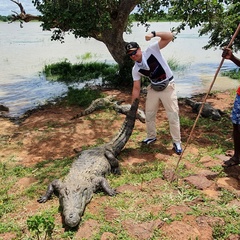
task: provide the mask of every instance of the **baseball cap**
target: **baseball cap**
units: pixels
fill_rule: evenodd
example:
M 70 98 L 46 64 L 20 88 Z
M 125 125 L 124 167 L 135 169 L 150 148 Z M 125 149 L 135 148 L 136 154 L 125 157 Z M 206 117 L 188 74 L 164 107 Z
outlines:
M 130 51 L 137 50 L 139 47 L 138 43 L 134 42 L 130 42 L 125 45 L 126 53 L 128 53 Z

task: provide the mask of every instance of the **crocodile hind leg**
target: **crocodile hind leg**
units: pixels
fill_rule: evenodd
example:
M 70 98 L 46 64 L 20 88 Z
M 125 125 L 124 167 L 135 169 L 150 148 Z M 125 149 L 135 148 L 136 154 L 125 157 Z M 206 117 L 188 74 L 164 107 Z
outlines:
M 114 155 L 111 150 L 107 149 L 106 149 L 105 153 L 105 157 L 106 157 L 111 166 L 111 172 L 114 174 L 120 175 L 121 173 L 119 166 L 119 162 L 117 158 Z

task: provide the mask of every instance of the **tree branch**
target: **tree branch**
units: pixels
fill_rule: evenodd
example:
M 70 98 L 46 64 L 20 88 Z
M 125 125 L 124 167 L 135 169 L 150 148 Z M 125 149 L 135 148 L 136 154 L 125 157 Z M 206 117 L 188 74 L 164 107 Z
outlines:
M 37 16 L 29 14 L 26 14 L 26 13 L 22 5 L 22 4 L 17 1 L 13 0 L 9 0 L 12 1 L 14 3 L 16 3 L 19 7 L 21 12 L 20 13 L 19 15 L 17 12 L 13 11 L 11 12 L 16 13 L 11 15 L 11 19 L 10 23 L 14 22 L 15 21 L 20 21 L 20 25 L 22 28 L 22 23 L 25 22 L 29 22 L 33 20 L 40 20 L 41 16 Z

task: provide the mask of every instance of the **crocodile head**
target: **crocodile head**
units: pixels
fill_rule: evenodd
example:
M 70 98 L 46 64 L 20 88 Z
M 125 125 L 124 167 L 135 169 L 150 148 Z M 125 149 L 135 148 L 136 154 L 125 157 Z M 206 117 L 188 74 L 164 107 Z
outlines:
M 211 113 L 211 116 L 213 120 L 217 121 L 221 120 L 221 115 L 218 109 L 213 109 Z
M 90 201 L 92 197 L 93 193 L 91 189 L 92 188 L 89 188 L 78 186 L 76 188 L 72 188 L 72 186 L 70 187 L 63 187 L 59 193 L 59 198 L 60 204 L 62 208 L 62 212 L 64 219 L 65 224 L 71 228 L 77 226 L 80 222 L 82 216 L 84 212 L 86 206 Z

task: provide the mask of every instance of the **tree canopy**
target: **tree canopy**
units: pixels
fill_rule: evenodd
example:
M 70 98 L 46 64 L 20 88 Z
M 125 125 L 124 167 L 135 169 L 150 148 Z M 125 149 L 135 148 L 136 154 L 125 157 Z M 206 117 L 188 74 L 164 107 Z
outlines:
M 209 1 L 205 0 L 190 1 L 184 0 L 177 1 L 170 10 L 170 14 L 174 15 L 181 20 L 181 23 L 177 29 L 177 32 L 182 31 L 187 25 L 191 28 L 200 27 L 199 36 L 209 34 L 209 39 L 208 44 L 204 47 L 205 49 L 222 47 L 227 46 L 240 23 L 240 4 L 239 0 L 213 0 Z M 240 33 L 236 38 L 232 47 L 235 51 L 240 49 Z
M 115 60 L 125 72 L 125 66 L 129 64 L 129 59 L 125 57 L 123 33 L 131 31 L 132 18 L 140 24 L 144 24 L 148 29 L 150 20 L 157 21 L 165 17 L 179 21 L 179 26 L 175 29 L 171 29 L 177 33 L 182 31 L 187 25 L 191 28 L 200 27 L 199 36 L 209 34 L 209 40 L 204 49 L 216 48 L 228 45 L 231 38 L 240 23 L 240 4 L 239 0 L 148 0 L 98 0 L 94 1 L 86 0 L 32 0 L 34 5 L 41 15 L 37 17 L 42 23 L 43 30 L 48 30 L 53 29 L 52 39 L 63 41 L 65 32 L 73 33 L 76 38 L 80 37 L 93 38 L 104 43 Z M 27 14 L 21 4 L 13 0 L 9 0 L 19 5 L 21 13 L 12 15 L 13 21 L 18 20 L 27 22 L 37 18 L 34 16 Z M 238 35 L 233 46 L 234 51 L 240 49 L 240 35 Z

